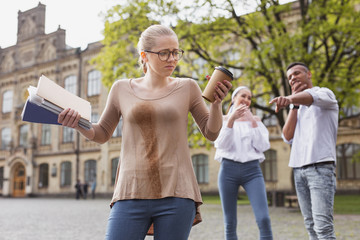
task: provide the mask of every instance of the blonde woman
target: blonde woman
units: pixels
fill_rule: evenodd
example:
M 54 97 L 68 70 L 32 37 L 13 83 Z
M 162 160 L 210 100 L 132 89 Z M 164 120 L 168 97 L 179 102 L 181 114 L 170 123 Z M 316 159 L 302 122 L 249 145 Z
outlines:
M 205 137 L 213 141 L 217 138 L 222 125 L 221 103 L 231 87 L 231 83 L 225 80 L 217 86 L 214 103 L 210 104 L 209 110 L 201 96 L 201 91 L 195 80 L 176 78 L 171 76 L 184 52 L 180 49 L 177 36 L 170 28 L 160 25 L 152 25 L 141 34 L 138 44 L 139 61 L 145 76 L 135 79 L 128 79 L 116 81 L 111 88 L 105 109 L 98 123 L 93 125 L 93 129 L 87 130 L 81 129 L 78 125 L 79 115 L 71 109 L 64 110 L 59 116 L 59 122 L 65 126 L 72 127 L 81 132 L 86 138 L 99 143 L 103 143 L 109 140 L 121 117 L 123 118 L 121 154 L 118 167 L 114 193 L 111 202 L 111 209 L 107 228 L 106 239 L 144 239 L 150 227 L 153 223 L 154 239 L 165 240 L 187 240 L 192 225 L 201 221 L 198 207 L 202 204 L 202 200 L 192 165 L 187 138 L 187 118 L 189 111 Z

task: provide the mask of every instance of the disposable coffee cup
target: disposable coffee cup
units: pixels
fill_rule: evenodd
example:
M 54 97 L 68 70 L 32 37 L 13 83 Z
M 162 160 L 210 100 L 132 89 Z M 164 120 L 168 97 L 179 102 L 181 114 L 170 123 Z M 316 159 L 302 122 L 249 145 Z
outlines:
M 215 91 L 215 88 L 217 84 L 217 82 L 221 82 L 224 80 L 232 81 L 233 79 L 233 75 L 230 71 L 225 68 L 221 66 L 217 66 L 219 67 L 215 67 L 215 69 L 204 90 L 202 94 L 202 97 L 211 103 L 215 101 L 214 95 Z

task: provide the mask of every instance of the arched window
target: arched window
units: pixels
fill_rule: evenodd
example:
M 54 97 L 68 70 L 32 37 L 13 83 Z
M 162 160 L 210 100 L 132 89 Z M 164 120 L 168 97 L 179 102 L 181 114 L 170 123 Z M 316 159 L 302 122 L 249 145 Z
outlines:
M 11 112 L 12 108 L 13 100 L 13 91 L 9 90 L 7 91 L 5 91 L 3 95 L 2 104 L 2 113 L 6 113 Z
M 96 174 L 96 160 L 88 160 L 86 161 L 85 162 L 85 168 L 84 175 L 85 173 L 84 180 L 85 182 L 89 183 L 95 180 Z
M 1 130 L 1 149 L 5 150 L 9 144 L 11 140 L 11 129 L 7 127 Z
M 277 181 L 277 152 L 274 150 L 270 149 L 265 152 L 264 153 L 265 157 L 265 161 L 260 164 L 261 168 L 264 178 L 265 181 Z
M 61 163 L 61 168 L 60 183 L 61 187 L 70 186 L 71 186 L 71 163 L 70 161 L 66 161 Z
M 90 96 L 98 95 L 100 94 L 101 82 L 101 75 L 100 71 L 94 70 L 93 70 L 88 73 L 88 82 L 87 95 Z
M 342 180 L 351 179 L 360 179 L 360 144 L 348 143 L 344 144 L 341 144 L 336 147 L 337 153 L 337 175 L 338 179 L 344 179 Z
M 204 184 L 209 183 L 209 168 L 208 155 L 202 154 L 197 154 L 192 156 L 192 161 L 194 170 L 197 180 L 199 184 Z
M 64 83 L 64 88 L 70 92 L 76 95 L 77 95 L 77 79 L 75 75 L 71 75 L 73 76 L 69 76 L 65 78 Z
M 117 169 L 118 164 L 119 160 L 119 157 L 115 157 L 117 158 L 113 158 L 111 161 L 111 185 L 114 185 L 115 184 Z
M 39 169 L 39 178 L 38 187 L 40 188 L 44 188 L 48 187 L 49 171 L 49 165 L 46 163 L 42 163 L 44 164 L 40 164 Z

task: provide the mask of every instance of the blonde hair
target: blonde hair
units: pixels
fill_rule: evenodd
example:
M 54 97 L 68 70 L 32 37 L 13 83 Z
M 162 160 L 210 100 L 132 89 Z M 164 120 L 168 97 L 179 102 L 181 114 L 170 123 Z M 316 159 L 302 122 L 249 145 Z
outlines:
M 177 41 L 178 39 L 176 33 L 171 29 L 168 27 L 161 25 L 153 25 L 149 27 L 144 31 L 143 31 L 140 37 L 137 45 L 137 49 L 140 56 L 139 57 L 139 63 L 140 67 L 143 71 L 146 74 L 147 70 L 146 62 L 143 61 L 141 54 L 144 50 L 150 50 L 155 46 L 157 41 L 159 37 L 168 36 L 175 37 Z

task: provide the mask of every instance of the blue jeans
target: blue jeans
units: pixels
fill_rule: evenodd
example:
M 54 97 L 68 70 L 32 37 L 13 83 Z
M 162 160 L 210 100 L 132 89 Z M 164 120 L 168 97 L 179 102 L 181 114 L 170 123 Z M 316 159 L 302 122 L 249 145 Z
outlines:
M 106 240 L 142 240 L 144 239 L 151 224 L 154 223 L 154 239 L 159 240 L 187 240 L 195 217 L 196 210 L 194 201 L 190 199 L 170 197 L 169 198 L 144 200 L 143 199 L 125 200 L 117 201 L 112 207 L 108 221 L 106 236 Z
M 333 209 L 334 197 L 336 189 L 336 183 L 335 166 L 331 164 L 325 164 L 327 165 L 305 167 L 299 168 L 294 168 L 294 178 L 296 190 L 301 211 L 304 218 L 304 223 L 309 235 L 309 240 L 316 240 L 325 239 L 327 240 L 336 239 L 334 231 L 333 216 Z
M 225 233 L 226 240 L 238 240 L 236 231 L 237 225 L 237 202 L 239 187 L 241 186 L 245 189 L 251 204 L 259 230 L 261 240 L 273 240 L 270 218 L 269 215 L 267 198 L 264 180 L 258 160 L 242 163 L 226 159 L 223 159 L 221 163 L 218 179 L 218 183 L 221 201 L 224 215 Z

